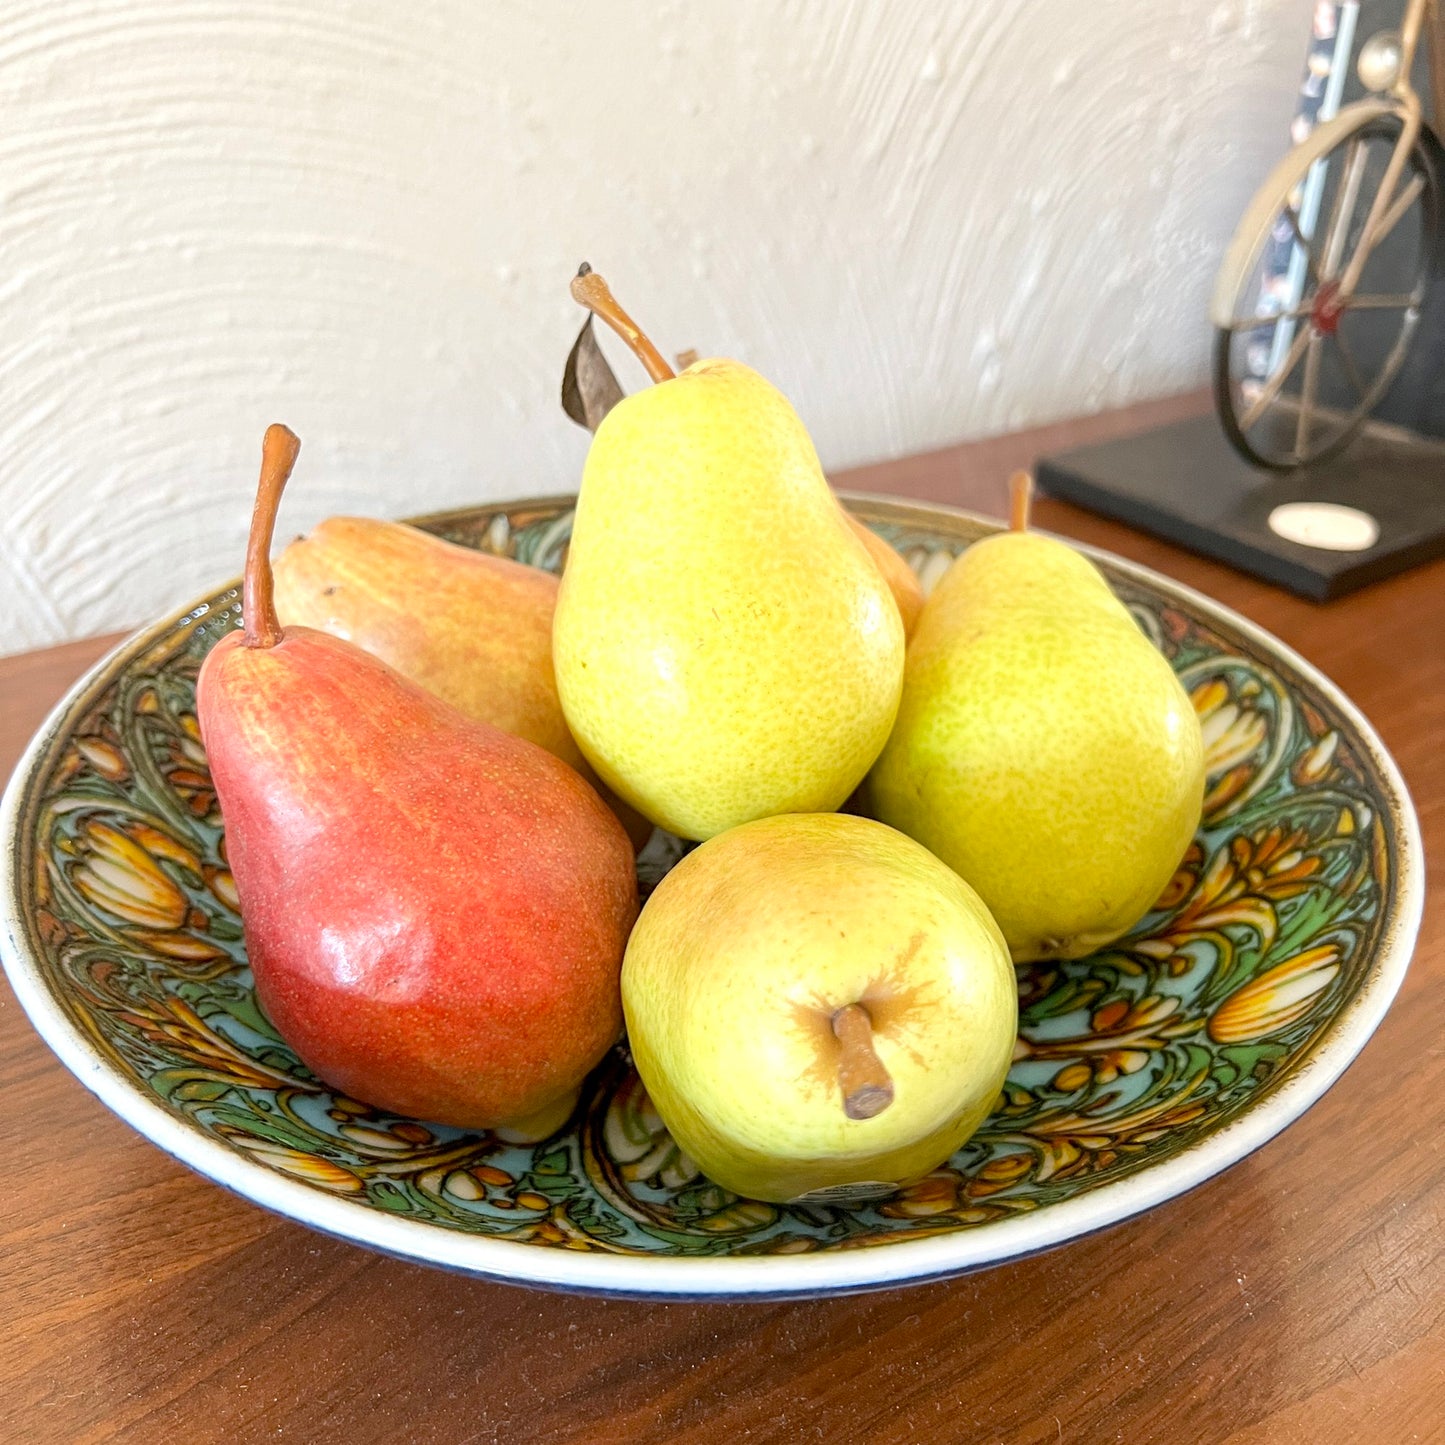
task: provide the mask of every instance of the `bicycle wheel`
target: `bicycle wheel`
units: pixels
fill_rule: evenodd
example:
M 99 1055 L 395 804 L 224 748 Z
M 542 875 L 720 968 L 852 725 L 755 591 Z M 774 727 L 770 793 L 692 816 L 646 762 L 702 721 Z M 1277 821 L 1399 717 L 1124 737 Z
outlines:
M 1227 436 L 1247 462 L 1273 470 L 1288 470 L 1333 456 L 1351 440 L 1383 397 L 1404 361 L 1437 265 L 1441 192 L 1432 150 L 1422 137 L 1412 146 L 1355 286 L 1347 292 L 1340 285 L 1359 248 L 1365 224 L 1403 127 L 1399 116 L 1376 113 L 1348 132 L 1281 188 L 1278 171 L 1268 184 L 1277 187 L 1267 239 L 1233 282 L 1227 324 L 1215 324 L 1214 397 Z

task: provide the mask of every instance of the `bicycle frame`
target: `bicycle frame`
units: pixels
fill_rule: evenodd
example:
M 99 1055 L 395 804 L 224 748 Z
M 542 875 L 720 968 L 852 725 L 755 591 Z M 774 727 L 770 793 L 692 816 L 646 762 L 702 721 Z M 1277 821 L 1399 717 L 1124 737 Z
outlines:
M 1351 206 L 1337 205 L 1329 227 L 1320 274 L 1323 280 L 1335 281 L 1345 299 L 1352 295 L 1371 253 L 1414 199 L 1412 191 L 1396 198 L 1394 191 L 1423 124 L 1423 105 L 1410 77 L 1427 13 L 1435 20 L 1438 0 L 1411 0 L 1401 26 L 1401 63 L 1395 82 L 1385 94 L 1356 101 L 1313 129 L 1307 138 L 1284 156 L 1261 187 L 1239 227 L 1218 274 L 1210 315 L 1214 325 L 1227 329 L 1236 319 L 1231 312 L 1240 279 L 1259 262 L 1277 206 L 1277 199 L 1305 181 L 1316 164 L 1350 134 L 1378 116 L 1393 115 L 1401 118 L 1402 128 L 1379 189 L 1363 224 L 1357 249 L 1343 275 L 1334 276 L 1344 242 L 1343 225 Z M 1314 236 L 1306 233 L 1304 240 L 1312 244 Z
M 1352 294 L 1370 254 L 1379 240 L 1383 239 L 1414 197 L 1408 192 L 1396 198 L 1394 192 L 1410 152 L 1419 136 L 1423 118 L 1422 103 L 1411 82 L 1411 75 L 1428 4 L 1433 7 L 1433 0 L 1410 0 L 1401 27 L 1401 60 L 1398 74 L 1389 92 L 1395 112 L 1402 118 L 1402 128 L 1381 184 L 1362 228 L 1360 242 L 1350 263 L 1339 280 L 1339 292 L 1346 298 Z M 1327 280 L 1333 279 L 1333 268 L 1338 265 L 1338 250 L 1343 244 L 1343 235 L 1330 234 L 1326 239 L 1325 265 L 1321 275 Z M 1336 207 L 1341 217 L 1348 215 L 1348 207 Z M 1338 221 L 1331 232 L 1342 229 Z

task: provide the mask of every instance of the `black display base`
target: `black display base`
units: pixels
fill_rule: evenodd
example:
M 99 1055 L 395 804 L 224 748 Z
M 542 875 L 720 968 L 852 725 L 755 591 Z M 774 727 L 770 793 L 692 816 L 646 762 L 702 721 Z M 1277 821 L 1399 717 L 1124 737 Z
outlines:
M 1343 455 L 1321 465 L 1286 474 L 1253 469 L 1233 451 L 1212 413 L 1121 440 L 1086 447 L 1039 461 L 1036 481 L 1045 492 L 1150 532 L 1314 600 L 1327 600 L 1445 554 L 1445 446 L 1375 430 L 1361 436 Z M 1270 530 L 1266 519 L 1279 504 L 1301 501 L 1340 503 L 1369 513 L 1379 523 L 1379 539 L 1367 551 L 1325 551 L 1285 540 Z

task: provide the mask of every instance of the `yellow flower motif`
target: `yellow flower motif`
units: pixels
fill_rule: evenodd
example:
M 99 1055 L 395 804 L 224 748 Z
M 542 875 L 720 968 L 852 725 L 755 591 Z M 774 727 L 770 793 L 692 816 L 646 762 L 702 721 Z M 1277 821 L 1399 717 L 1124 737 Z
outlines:
M 1231 696 L 1227 684 L 1219 678 L 1212 678 L 1196 687 L 1190 696 L 1200 721 L 1204 740 L 1206 773 L 1211 776 L 1222 773 L 1250 759 L 1264 742 L 1268 732 L 1266 719 L 1260 712 L 1240 706 Z
M 1204 818 L 1213 817 L 1245 790 L 1253 771 L 1251 762 L 1268 737 L 1268 725 L 1264 715 L 1232 698 L 1227 684 L 1220 678 L 1211 678 L 1192 689 L 1191 698 L 1200 721 L 1205 748 L 1205 771 L 1209 784 L 1203 802 Z
M 185 932 L 153 930 L 137 930 L 128 935 L 148 949 L 167 957 L 185 963 L 208 963 L 228 958 L 226 951 L 210 941 Z
M 251 1136 L 238 1129 L 222 1126 L 217 1131 L 256 1160 L 291 1176 L 337 1193 L 352 1194 L 364 1192 L 364 1181 L 354 1172 L 323 1158 L 302 1152 L 285 1145 Z
M 71 880 L 89 902 L 126 922 L 150 929 L 179 929 L 187 921 L 188 905 L 185 896 L 163 872 L 141 844 L 118 829 L 97 820 L 89 820 L 82 830 L 89 847 L 85 861 L 75 870 Z
M 1340 973 L 1341 951 L 1336 943 L 1314 946 L 1270 968 L 1229 995 L 1216 1009 L 1208 1025 L 1208 1035 L 1220 1044 L 1237 1044 L 1261 1038 L 1295 1023 L 1304 1016 Z
M 193 1008 L 181 998 L 170 996 L 156 1000 L 132 1000 L 128 1006 L 109 1010 L 119 1022 L 213 1077 L 243 1088 L 296 1087 L 296 1081 L 288 1075 L 258 1062 L 207 1024 Z M 113 973 L 115 965 L 105 964 L 106 973 Z
M 130 837 L 154 857 L 167 858 L 195 874 L 201 874 L 201 863 L 194 852 L 170 835 L 143 823 L 136 822 L 131 824 L 128 830 Z
M 229 870 L 219 869 L 211 869 L 206 871 L 207 882 L 211 892 L 222 903 L 233 911 L 239 912 L 240 905 L 234 878 Z
M 1327 777 L 1333 769 L 1334 759 L 1340 740 L 1337 731 L 1331 730 L 1326 733 L 1294 762 L 1291 772 L 1294 781 L 1302 786 L 1318 783 Z
M 1093 1070 L 1089 1063 L 1077 1062 L 1066 1066 L 1056 1073 L 1051 1082 L 1051 1087 L 1058 1092 L 1068 1093 L 1073 1092 L 1090 1084 L 1093 1078 Z
M 1202 1116 L 1208 1105 L 1191 1097 L 1208 1076 L 1202 1071 L 1171 1096 L 1142 1106 L 1123 1116 L 1110 1116 L 1088 1111 L 1065 1109 L 1032 1122 L 1018 1137 L 1038 1153 L 1035 1182 L 1070 1177 L 1110 1166 L 1125 1152 L 1137 1152 L 1140 1147 Z
M 1117 997 L 1093 1010 L 1088 1034 L 1035 1039 L 1021 1033 L 1015 1048 L 1014 1060 L 1069 1060 L 1052 1078 L 1051 1087 L 1058 1092 L 1071 1093 L 1092 1083 L 1107 1084 L 1120 1076 L 1140 1072 L 1168 1040 L 1196 1032 L 1204 1020 L 1181 1014 L 1178 997 L 1152 994 L 1134 1001 Z

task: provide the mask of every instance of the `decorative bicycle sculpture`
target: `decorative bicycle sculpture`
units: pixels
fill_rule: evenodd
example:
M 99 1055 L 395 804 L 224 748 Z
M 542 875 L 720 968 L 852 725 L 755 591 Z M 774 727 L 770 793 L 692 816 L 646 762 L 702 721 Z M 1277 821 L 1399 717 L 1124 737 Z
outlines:
M 1351 440 L 1383 397 L 1407 356 L 1436 267 L 1440 224 L 1440 144 L 1427 122 L 1410 74 L 1426 23 L 1432 76 L 1442 61 L 1437 0 L 1409 0 L 1399 32 L 1376 33 L 1361 49 L 1356 70 L 1370 95 L 1321 122 L 1275 167 L 1252 201 L 1227 251 L 1210 306 L 1215 332 L 1214 390 L 1225 433 L 1248 462 L 1287 471 L 1332 456 Z

